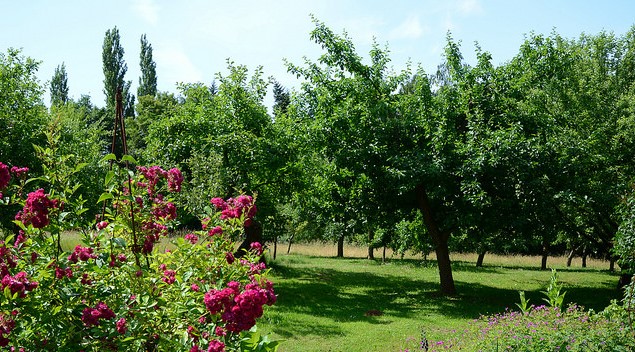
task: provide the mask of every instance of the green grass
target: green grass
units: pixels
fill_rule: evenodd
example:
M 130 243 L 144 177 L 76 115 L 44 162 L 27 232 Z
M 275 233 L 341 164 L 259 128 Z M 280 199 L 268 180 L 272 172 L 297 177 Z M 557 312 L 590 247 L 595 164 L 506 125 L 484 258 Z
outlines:
M 454 258 L 453 269 L 458 296 L 444 297 L 438 294 L 438 273 L 433 260 L 426 262 L 416 258 L 392 259 L 386 264 L 361 258 L 339 258 L 301 254 L 279 255 L 275 261 L 270 261 L 278 302 L 268 309 L 257 326 L 272 338 L 285 340 L 280 347 L 280 352 L 303 351 L 395 351 L 416 346 L 423 330 L 430 339 L 441 339 L 452 330 L 458 330 L 480 315 L 501 312 L 507 307 L 515 308 L 519 290 L 525 291 L 532 304 L 543 304 L 541 290 L 545 289 L 551 273 L 526 264 L 518 257 L 490 257 L 491 261 L 482 268 L 475 268 L 474 263 Z M 599 267 L 609 265 L 598 261 L 590 268 L 565 268 L 563 259 L 551 260 L 567 293 L 564 303 L 573 302 L 601 311 L 612 299 L 620 298 L 620 294 L 616 289 L 617 276 Z
M 444 339 L 449 332 L 462 329 L 469 321 L 481 315 L 502 312 L 507 307 L 514 308 L 519 299 L 517 291 L 524 290 L 531 304 L 543 304 L 541 291 L 546 288 L 551 272 L 539 270 L 540 257 L 487 255 L 483 268 L 475 268 L 476 254 L 452 254 L 454 278 L 458 293 L 455 297 L 442 297 L 438 291 L 438 273 L 433 255 L 425 262 L 418 256 L 407 255 L 404 259 L 396 259 L 394 254 L 390 253 L 387 263 L 365 259 L 367 252 L 366 248 L 351 246 L 345 248 L 346 258 L 335 258 L 336 247 L 328 245 L 310 245 L 294 244 L 292 254 L 286 255 L 287 246 L 279 245 L 277 259 L 268 261 L 279 302 L 268 308 L 258 323 L 259 329 L 273 338 L 283 340 L 279 352 L 328 351 L 396 351 L 417 348 L 423 330 L 430 340 Z M 564 304 L 574 302 L 597 311 L 602 310 L 611 300 L 620 298 L 620 293 L 616 290 L 617 274 L 608 272 L 608 262 L 589 259 L 587 268 L 580 268 L 579 259 L 573 261 L 574 267 L 566 268 L 566 257 L 549 257 L 549 266 L 558 270 L 559 279 L 567 292 Z M 61 241 L 63 249 L 70 250 L 81 240 L 81 233 L 67 232 L 62 235 Z M 157 246 L 163 248 L 169 246 L 167 239 Z

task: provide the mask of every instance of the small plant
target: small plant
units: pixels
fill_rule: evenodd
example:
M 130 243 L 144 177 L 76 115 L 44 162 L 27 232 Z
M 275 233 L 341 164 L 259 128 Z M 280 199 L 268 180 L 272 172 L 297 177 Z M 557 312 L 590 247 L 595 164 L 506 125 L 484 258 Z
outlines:
M 528 312 L 530 308 L 529 303 L 529 299 L 526 299 L 524 291 L 519 291 L 520 301 L 520 303 L 516 303 L 517 307 L 518 306 L 522 313 L 526 313 Z
M 558 282 L 558 278 L 556 270 L 552 268 L 552 273 L 550 279 L 549 285 L 545 291 L 541 291 L 546 297 L 542 299 L 547 302 L 551 307 L 556 307 L 562 309 L 566 292 L 562 292 L 562 285 Z

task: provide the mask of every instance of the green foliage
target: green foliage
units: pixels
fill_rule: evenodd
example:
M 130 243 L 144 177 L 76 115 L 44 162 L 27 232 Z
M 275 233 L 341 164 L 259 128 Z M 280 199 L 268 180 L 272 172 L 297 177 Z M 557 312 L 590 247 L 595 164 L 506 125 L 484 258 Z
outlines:
M 529 299 L 527 299 L 525 295 L 525 291 L 519 291 L 519 293 L 520 303 L 516 303 L 520 310 L 523 314 L 528 313 L 529 313 L 530 308 L 529 303 Z
M 253 328 L 248 331 L 241 333 L 241 338 L 240 345 L 241 351 L 271 352 L 275 352 L 277 351 L 281 341 L 278 340 L 274 341 L 270 340 L 268 336 L 262 336 L 255 325 Z
M 126 120 L 126 125 L 127 139 L 129 154 L 134 156 L 139 160 L 143 160 L 148 142 L 150 127 L 156 122 L 174 115 L 176 109 L 178 104 L 177 98 L 172 93 L 160 92 L 153 96 L 147 95 L 138 97 L 136 108 L 136 116 Z
M 287 165 L 293 154 L 291 145 L 287 145 L 280 139 L 285 137 L 283 129 L 274 128 L 263 101 L 268 83 L 262 79 L 260 67 L 250 75 L 246 67 L 228 62 L 228 75 L 218 75 L 218 87 L 213 90 L 201 84 L 187 84 L 180 87 L 183 98 L 182 104 L 172 105 L 149 126 L 145 153 L 143 158 L 165 165 L 177 165 L 183 169 L 187 182 L 182 198 L 192 214 L 199 214 L 207 201 L 200 198 L 200 194 L 221 194 L 224 198 L 243 192 L 258 195 L 260 212 L 258 219 L 269 224 L 277 220 L 275 216 L 276 204 L 285 200 L 289 193 L 289 186 L 295 181 L 289 175 L 292 169 Z
M 22 55 L 20 50 L 8 49 L 6 53 L 0 53 L 0 160 L 13 167 L 22 167 L 28 165 L 38 165 L 33 146 L 37 145 L 41 146 L 45 144 L 44 131 L 47 119 L 45 107 L 42 100 L 43 91 L 36 78 L 39 62 Z M 0 228 L 9 229 L 15 226 L 11 223 L 13 216 L 12 212 L 0 212 Z M 42 172 L 36 167 L 31 169 L 31 174 Z
M 286 114 L 289 106 L 291 102 L 291 98 L 288 89 L 284 88 L 279 82 L 272 78 L 274 104 L 273 106 L 274 116 L 277 117 L 282 114 Z
M 68 93 L 69 88 L 68 87 L 66 68 L 64 62 L 62 64 L 56 67 L 54 74 L 51 80 L 50 87 L 50 97 L 52 106 L 61 105 L 65 104 L 69 100 Z
M 619 264 L 625 272 L 632 274 L 633 268 L 635 268 L 635 199 L 634 192 L 631 192 L 624 200 L 621 209 L 622 220 L 615 239 L 615 245 L 614 250 L 620 259 Z
M 350 38 L 333 33 L 325 24 L 313 19 L 316 28 L 311 32 L 311 39 L 323 47 L 324 53 L 315 63 L 307 61 L 303 67 L 287 63 L 289 71 L 305 79 L 302 89 L 302 96 L 293 102 L 298 105 L 289 112 L 301 123 L 305 123 L 309 135 L 306 140 L 310 157 L 305 160 L 314 171 L 308 176 L 313 189 L 306 190 L 305 198 L 315 197 L 315 202 L 306 202 L 316 216 L 312 217 L 323 229 L 336 231 L 325 231 L 324 239 L 341 241 L 345 237 L 351 240 L 357 233 L 371 234 L 366 241 L 372 242 L 373 234 L 383 228 L 391 228 L 399 220 L 392 217 L 401 183 L 394 179 L 405 173 L 403 165 L 399 165 L 403 143 L 407 143 L 412 122 L 409 116 L 400 116 L 398 109 L 398 96 L 393 94 L 407 76 L 407 72 L 396 74 L 390 72 L 388 50 L 375 44 L 369 53 L 370 61 L 368 65 L 363 63 Z
M 137 91 L 137 96 L 139 99 L 143 96 L 156 96 L 157 92 L 157 86 L 156 65 L 153 60 L 152 51 L 152 45 L 148 42 L 145 34 L 142 35 L 140 40 L 141 44 L 140 60 L 141 76 L 139 79 L 139 85 Z
M 555 269 L 552 269 L 549 285 L 547 287 L 545 291 L 540 291 L 546 296 L 543 300 L 548 303 L 550 307 L 554 307 L 559 309 L 563 308 L 564 299 L 566 292 L 562 292 L 562 285 L 558 281 L 557 273 Z
M 439 341 L 428 341 L 430 347 L 429 351 L 456 350 L 518 351 L 627 351 L 635 348 L 634 332 L 623 325 L 623 321 L 606 318 L 604 314 L 584 311 L 580 306 L 572 305 L 563 311 L 556 307 L 533 306 L 525 313 L 510 311 L 500 314 L 484 316 L 470 324 L 463 332 L 447 340 Z
M 124 60 L 124 50 L 120 43 L 120 36 L 117 27 L 106 31 L 103 42 L 102 49 L 102 59 L 104 79 L 104 87 L 103 91 L 107 110 L 113 114 L 114 121 L 114 109 L 116 102 L 115 98 L 118 90 L 121 90 L 124 112 L 124 116 L 134 116 L 134 96 L 130 91 L 131 81 L 124 81 L 127 70 L 127 65 Z
M 43 189 L 30 193 L 15 221 L 22 231 L 18 237 L 6 236 L 1 242 L 3 262 L 3 298 L 0 302 L 0 318 L 3 322 L 0 346 L 21 347 L 31 350 L 101 351 L 106 350 L 196 350 L 210 346 L 226 346 L 227 350 L 260 351 L 275 351 L 278 343 L 263 336 L 255 330 L 244 333 L 255 325 L 255 318 L 262 316 L 262 305 L 275 302 L 271 283 L 266 278 L 266 269 L 259 261 L 262 248 L 254 247 L 239 261 L 233 259 L 234 240 L 242 234 L 245 217 L 221 219 L 220 213 L 210 209 L 205 224 L 212 230 L 198 232 L 175 238 L 169 251 L 162 252 L 153 248 L 160 236 L 164 237 L 175 218 L 176 209 L 167 192 L 179 192 L 182 179 L 177 169 L 139 168 L 138 172 L 118 167 L 106 174 L 105 192 L 99 199 L 106 211 L 96 229 L 84 232 L 82 244 L 65 253 L 60 246 L 61 230 L 78 225 L 72 220 L 84 211 L 82 198 L 75 195 L 79 187 L 74 181 L 73 175 L 82 171 L 82 164 L 69 168 L 69 156 L 57 156 L 52 149 L 39 148 L 44 164 L 44 175 L 38 179 L 46 184 L 47 194 Z M 19 184 L 12 184 L 7 190 L 12 201 L 19 201 L 24 184 L 32 181 L 21 178 Z M 113 153 L 104 157 L 104 163 L 115 158 Z M 134 162 L 133 158 L 126 156 L 121 160 Z M 56 167 L 48 167 L 52 161 Z
M 36 74 L 40 63 L 22 55 L 20 50 L 8 49 L 6 53 L 0 53 L 0 132 L 0 158 L 6 163 L 19 166 L 28 165 L 36 165 L 36 159 L 33 152 L 32 145 L 42 145 L 44 141 L 43 128 L 46 122 L 46 110 L 42 100 L 43 90 L 37 81 Z
M 446 340 L 421 342 L 433 351 L 465 349 L 469 350 L 542 351 L 546 350 L 569 351 L 626 351 L 635 347 L 633 340 L 635 332 L 629 324 L 627 309 L 614 301 L 603 311 L 597 314 L 593 310 L 585 311 L 582 307 L 572 304 L 563 311 L 563 302 L 565 293 L 561 291 L 562 286 L 558 283 L 557 272 L 553 269 L 547 290 L 541 292 L 546 296 L 545 300 L 550 306 L 530 306 L 524 291 L 520 291 L 520 303 L 516 303 L 521 312 L 506 310 L 505 313 L 483 316 L 469 324 L 468 328 Z
M 99 112 L 92 106 L 85 107 L 78 103 L 71 101 L 63 105 L 51 107 L 51 119 L 47 127 L 47 136 L 48 142 L 46 146 L 57 157 L 65 160 L 39 160 L 50 169 L 57 169 L 60 173 L 64 168 L 72 169 L 77 165 L 84 165 L 82 171 L 68 175 L 66 182 L 79 185 L 77 192 L 86 202 L 85 207 L 90 210 L 85 213 L 83 221 L 85 225 L 94 221 L 94 214 L 100 213 L 101 209 L 97 203 L 97 199 L 102 190 L 92 185 L 102 184 L 105 173 L 99 162 L 102 154 L 106 148 L 104 140 L 108 137 L 98 124 L 89 122 L 94 114 Z

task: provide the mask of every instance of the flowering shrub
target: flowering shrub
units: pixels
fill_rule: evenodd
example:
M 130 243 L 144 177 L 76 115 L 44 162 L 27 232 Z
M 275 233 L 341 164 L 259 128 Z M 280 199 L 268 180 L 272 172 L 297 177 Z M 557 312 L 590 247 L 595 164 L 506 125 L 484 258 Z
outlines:
M 620 319 L 612 319 L 604 315 L 586 311 L 579 306 L 573 305 L 562 311 L 559 307 L 533 306 L 525 313 L 507 310 L 503 313 L 490 316 L 484 316 L 474 321 L 463 331 L 444 341 L 427 341 L 427 351 L 453 351 L 457 350 L 476 351 L 612 351 L 621 350 L 625 351 L 635 349 L 635 341 L 632 330 Z
M 602 312 L 598 314 L 573 304 L 563 311 L 562 306 L 565 295 L 554 268 L 547 289 L 542 291 L 549 306 L 542 306 L 529 305 L 529 300 L 525 298 L 524 292 L 520 292 L 520 312 L 507 309 L 504 313 L 481 317 L 472 321 L 466 329 L 458 333 L 454 329 L 448 340 L 429 341 L 424 334 L 417 349 L 425 351 L 463 350 L 470 351 L 632 351 L 635 347 L 635 333 L 628 317 L 628 309 L 614 301 Z M 404 352 L 412 351 L 405 348 Z
M 212 198 L 210 202 L 214 205 L 215 208 L 221 211 L 220 218 L 224 220 L 229 219 L 243 219 L 245 227 L 251 226 L 253 217 L 257 211 L 257 209 L 251 196 L 245 195 L 241 195 L 235 198 L 229 198 L 228 200 L 224 200 L 221 198 Z
M 94 228 L 84 232 L 83 242 L 68 252 L 61 250 L 60 239 L 65 221 L 81 202 L 72 202 L 72 191 L 36 189 L 21 200 L 22 191 L 29 182 L 24 176 L 25 170 L 0 164 L 0 204 L 20 202 L 23 207 L 14 220 L 20 229 L 18 236 L 8 235 L 0 243 L 0 287 L 4 296 L 0 303 L 0 346 L 29 350 L 103 351 L 114 350 L 149 351 L 229 351 L 246 350 L 275 351 L 278 342 L 270 342 L 255 331 L 256 319 L 263 315 L 263 305 L 272 305 L 276 300 L 272 283 L 266 279 L 267 270 L 259 260 L 263 249 L 258 243 L 238 261 L 232 254 L 236 244 L 229 239 L 242 233 L 257 211 L 252 197 L 242 196 L 224 202 L 225 208 L 211 209 L 205 216 L 206 229 L 175 238 L 168 250 L 159 250 L 157 244 L 168 235 L 177 215 L 177 208 L 169 194 L 181 191 L 182 175 L 178 169 L 165 170 L 157 166 L 136 168 L 136 172 L 125 169 L 115 169 L 107 174 L 104 192 L 99 200 L 104 206 L 104 213 L 98 216 Z M 104 161 L 115 158 L 109 154 Z

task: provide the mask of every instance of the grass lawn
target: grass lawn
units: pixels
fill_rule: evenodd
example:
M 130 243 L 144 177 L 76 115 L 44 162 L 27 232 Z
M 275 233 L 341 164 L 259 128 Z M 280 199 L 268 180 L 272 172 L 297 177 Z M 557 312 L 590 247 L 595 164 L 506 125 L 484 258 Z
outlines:
M 285 340 L 280 347 L 280 352 L 303 351 L 397 351 L 416 347 L 423 330 L 429 339 L 442 339 L 447 332 L 460 329 L 479 315 L 504 311 L 506 307 L 515 308 L 519 290 L 524 290 L 531 303 L 538 305 L 543 303 L 541 290 L 546 288 L 551 272 L 539 270 L 540 257 L 520 257 L 486 256 L 483 268 L 474 267 L 475 256 L 453 256 L 453 269 L 458 295 L 453 297 L 441 297 L 438 292 L 438 274 L 433 256 L 426 263 L 419 258 L 391 259 L 386 263 L 364 259 L 365 248 L 346 248 L 345 254 L 349 258 L 336 258 L 331 255 L 332 247 L 314 246 L 293 246 L 291 254 L 279 254 L 276 260 L 269 260 L 278 300 L 277 304 L 269 308 L 258 324 L 260 330 L 275 339 Z M 617 274 L 607 272 L 608 262 L 590 261 L 588 268 L 566 267 L 564 258 L 550 258 L 550 267 L 558 269 L 560 281 L 567 291 L 565 303 L 574 302 L 600 311 L 613 299 L 621 298 L 616 288 Z

